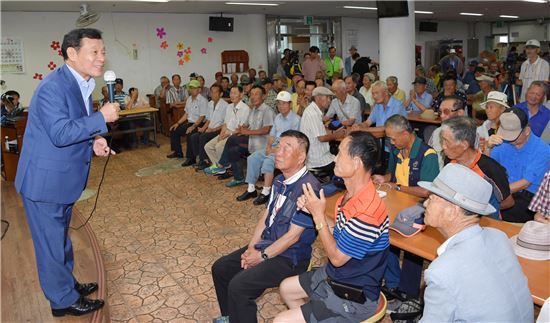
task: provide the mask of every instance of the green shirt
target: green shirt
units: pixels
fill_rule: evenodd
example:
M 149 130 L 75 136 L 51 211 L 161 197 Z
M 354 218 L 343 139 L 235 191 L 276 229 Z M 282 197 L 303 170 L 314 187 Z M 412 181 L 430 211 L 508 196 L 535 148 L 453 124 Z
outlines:
M 402 154 L 397 148 L 393 147 L 389 157 L 389 163 L 387 171 L 395 177 L 396 183 L 405 186 L 418 186 L 416 185 L 409 185 L 409 181 L 411 172 L 419 172 L 419 174 L 411 174 L 418 179 L 418 181 L 425 181 L 432 182 L 439 173 L 438 157 L 434 149 L 428 146 L 428 148 L 421 159 L 422 160 L 420 169 L 415 168 L 414 165 L 410 165 L 410 159 L 415 160 L 416 159 L 422 145 L 426 145 L 416 135 L 408 158 L 403 158 Z

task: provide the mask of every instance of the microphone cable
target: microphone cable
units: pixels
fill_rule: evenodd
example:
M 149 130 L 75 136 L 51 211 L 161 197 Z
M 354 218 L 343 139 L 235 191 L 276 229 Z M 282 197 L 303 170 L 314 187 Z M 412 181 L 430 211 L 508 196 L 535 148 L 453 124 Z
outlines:
M 111 151 L 112 150 L 111 146 L 113 138 L 113 137 L 112 133 L 110 137 L 108 142 L 109 152 L 107 158 L 103 167 L 103 169 L 100 181 L 98 187 L 93 207 L 89 215 L 83 224 L 75 228 L 75 227 L 70 226 L 70 230 L 71 229 L 76 231 L 79 230 L 86 225 L 94 214 L 95 211 L 97 207 L 97 204 L 101 189 L 105 176 L 106 169 L 112 154 Z

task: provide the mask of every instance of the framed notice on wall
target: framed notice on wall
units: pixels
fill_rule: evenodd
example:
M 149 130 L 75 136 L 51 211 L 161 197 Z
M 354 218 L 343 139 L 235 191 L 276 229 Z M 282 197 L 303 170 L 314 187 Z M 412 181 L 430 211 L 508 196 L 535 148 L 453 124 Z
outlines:
M 23 44 L 21 40 L 16 38 L 6 37 L 2 37 L 0 45 L 1 49 L 1 73 L 12 73 L 12 74 L 25 72 L 24 61 L 24 53 Z

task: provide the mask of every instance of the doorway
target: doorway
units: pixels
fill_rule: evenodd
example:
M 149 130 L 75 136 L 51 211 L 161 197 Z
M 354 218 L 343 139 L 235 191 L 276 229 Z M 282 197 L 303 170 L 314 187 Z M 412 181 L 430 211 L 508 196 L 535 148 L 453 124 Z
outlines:
M 333 46 L 337 47 L 337 51 L 341 51 L 337 45 L 341 43 L 341 23 L 339 17 L 315 17 L 311 19 L 299 17 L 268 17 L 266 18 L 267 26 L 268 56 L 268 66 L 269 74 L 275 73 L 281 57 L 283 56 L 284 49 L 288 48 L 297 52 L 301 63 L 305 53 L 309 51 L 309 47 L 316 46 L 320 48 L 321 57 L 327 57 L 329 47 Z M 337 52 L 340 57 L 342 53 Z

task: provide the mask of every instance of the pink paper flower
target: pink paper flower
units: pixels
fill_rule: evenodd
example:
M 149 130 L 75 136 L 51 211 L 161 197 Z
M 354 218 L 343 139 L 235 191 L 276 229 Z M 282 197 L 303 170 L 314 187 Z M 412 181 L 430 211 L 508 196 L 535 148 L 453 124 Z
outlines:
M 163 39 L 166 34 L 164 27 L 158 27 L 157 29 L 156 27 L 157 36 L 159 39 Z
M 57 66 L 53 61 L 50 61 L 48 65 L 48 67 L 50 70 L 54 70 Z
M 163 41 L 160 45 L 161 48 L 163 49 L 167 49 L 169 47 L 167 41 Z
M 208 37 L 208 43 L 212 43 L 214 40 L 212 37 Z
M 178 65 L 182 66 L 183 64 L 184 66 L 184 60 L 183 59 L 179 59 L 178 61 Z
M 202 48 L 201 51 L 202 54 L 206 54 L 207 53 L 207 49 L 206 48 Z
M 43 74 L 37 73 L 35 73 L 33 77 L 33 79 L 42 80 L 43 78 Z

